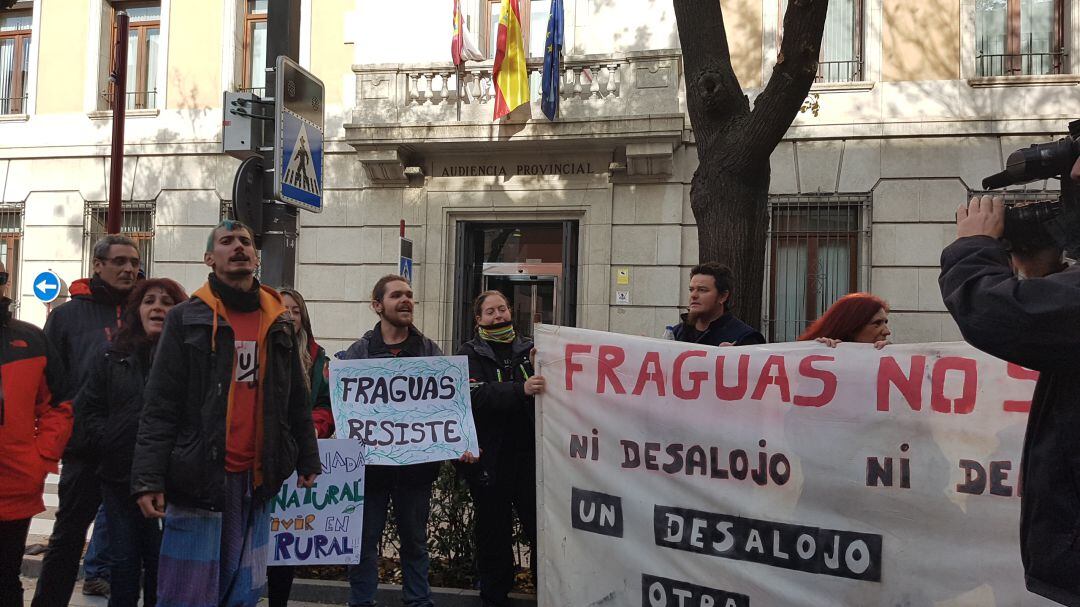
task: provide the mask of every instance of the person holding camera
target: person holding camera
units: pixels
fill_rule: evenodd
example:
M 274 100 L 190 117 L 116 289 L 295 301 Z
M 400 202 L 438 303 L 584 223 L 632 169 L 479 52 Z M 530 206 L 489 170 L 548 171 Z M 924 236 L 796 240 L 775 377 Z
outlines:
M 1021 467 L 1024 489 L 1021 505 L 1021 554 L 1028 590 L 1065 605 L 1080 606 L 1080 541 L 1076 532 L 1080 515 L 1080 440 L 1076 437 L 1080 426 L 1080 292 L 1080 269 L 1070 268 L 1041 277 L 1017 278 L 1006 245 L 1001 239 L 1005 231 L 1005 209 L 1002 197 L 980 196 L 960 206 L 957 212 L 957 240 L 942 251 L 939 284 L 945 303 L 967 342 L 986 353 L 1040 372 L 1028 420 Z M 1080 161 L 1074 161 L 1070 175 L 1063 175 L 1063 187 L 1072 188 L 1065 180 L 1080 182 Z

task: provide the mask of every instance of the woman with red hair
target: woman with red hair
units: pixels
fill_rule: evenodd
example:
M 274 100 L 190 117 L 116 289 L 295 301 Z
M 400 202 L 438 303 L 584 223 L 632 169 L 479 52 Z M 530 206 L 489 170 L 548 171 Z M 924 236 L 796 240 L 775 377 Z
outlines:
M 888 304 L 880 297 L 867 293 L 851 293 L 839 299 L 797 339 L 801 341 L 814 340 L 833 348 L 840 342 L 871 343 L 879 350 L 886 345 L 891 332 L 888 327 Z

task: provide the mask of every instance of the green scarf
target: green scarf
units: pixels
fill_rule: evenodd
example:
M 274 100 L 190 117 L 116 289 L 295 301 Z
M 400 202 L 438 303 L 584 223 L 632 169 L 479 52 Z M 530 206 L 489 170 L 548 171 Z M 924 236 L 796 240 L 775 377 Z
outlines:
M 512 322 L 497 323 L 487 328 L 478 325 L 478 332 L 481 339 L 491 342 L 505 344 L 513 343 L 516 337 L 515 329 Z

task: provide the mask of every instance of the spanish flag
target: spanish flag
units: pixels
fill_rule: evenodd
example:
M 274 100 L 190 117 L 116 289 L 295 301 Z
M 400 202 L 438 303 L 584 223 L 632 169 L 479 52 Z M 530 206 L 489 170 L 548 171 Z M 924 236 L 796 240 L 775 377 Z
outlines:
M 518 0 L 502 0 L 498 32 L 496 54 L 493 72 L 496 90 L 496 96 L 493 119 L 497 120 L 527 102 L 529 94 L 529 81 L 526 67 L 525 52 Z

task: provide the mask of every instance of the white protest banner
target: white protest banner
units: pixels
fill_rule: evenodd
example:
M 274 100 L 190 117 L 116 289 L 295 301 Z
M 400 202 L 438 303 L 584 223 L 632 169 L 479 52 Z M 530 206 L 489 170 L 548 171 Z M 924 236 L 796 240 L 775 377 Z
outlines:
M 295 473 L 286 480 L 277 494 L 271 501 L 270 554 L 268 565 L 357 564 L 360 557 L 364 501 L 364 465 L 359 444 L 353 440 L 319 439 L 319 446 L 322 470 L 313 488 L 298 488 Z
M 456 459 L 466 451 L 479 455 L 479 445 L 472 415 L 467 356 L 415 357 L 331 361 L 331 397 L 337 436 L 358 441 L 364 446 L 365 461 L 370 465 L 402 465 Z
M 815 343 L 719 348 L 544 325 L 536 330 L 541 374 L 547 378 L 547 390 L 540 400 L 540 607 L 615 605 L 622 607 L 877 606 L 1007 606 L 1052 604 L 1025 591 L 1018 544 L 1020 452 L 1036 373 L 992 358 L 961 343 L 884 347 L 845 343 L 833 350 Z

